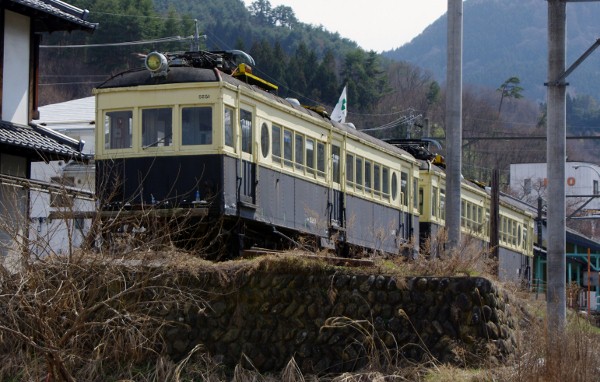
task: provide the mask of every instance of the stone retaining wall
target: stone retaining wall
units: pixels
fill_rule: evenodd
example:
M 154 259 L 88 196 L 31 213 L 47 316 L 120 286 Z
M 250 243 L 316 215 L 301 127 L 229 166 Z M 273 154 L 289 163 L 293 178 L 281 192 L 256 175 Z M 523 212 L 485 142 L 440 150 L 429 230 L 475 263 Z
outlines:
M 509 315 L 507 297 L 486 279 L 474 277 L 457 278 L 435 277 L 399 278 L 384 274 L 360 274 L 353 270 L 334 268 L 268 270 L 265 266 L 224 281 L 215 274 L 205 276 L 200 282 L 210 286 L 210 309 L 198 313 L 189 308 L 171 309 L 168 317 L 183 324 L 167 330 L 168 352 L 177 360 L 200 343 L 214 357 L 230 367 L 238 364 L 245 355 L 259 371 L 281 370 L 293 356 L 303 372 L 320 373 L 352 371 L 364 366 L 369 362 L 422 361 L 433 357 L 442 362 L 464 365 L 483 358 L 502 360 L 512 352 L 515 342 L 513 335 L 514 321 Z

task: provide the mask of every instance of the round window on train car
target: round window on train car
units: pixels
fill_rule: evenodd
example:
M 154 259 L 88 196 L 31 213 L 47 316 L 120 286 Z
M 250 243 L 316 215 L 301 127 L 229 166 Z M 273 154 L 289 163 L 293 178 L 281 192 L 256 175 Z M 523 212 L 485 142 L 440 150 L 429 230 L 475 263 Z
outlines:
M 395 172 L 392 173 L 391 186 L 391 193 L 393 200 L 397 200 L 398 184 L 397 176 Z
M 261 129 L 261 152 L 263 157 L 266 158 L 269 152 L 269 143 L 270 141 L 269 136 L 269 132 L 268 127 L 266 123 L 263 123 Z

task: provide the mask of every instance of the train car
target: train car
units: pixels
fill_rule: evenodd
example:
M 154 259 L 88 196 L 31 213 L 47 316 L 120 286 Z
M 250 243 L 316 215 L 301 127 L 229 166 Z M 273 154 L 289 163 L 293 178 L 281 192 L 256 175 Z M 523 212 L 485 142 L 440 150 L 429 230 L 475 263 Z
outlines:
M 499 238 L 498 257 L 499 275 L 503 280 L 522 281 L 530 277 L 531 264 L 533 255 L 534 216 L 514 203 L 509 196 L 501 195 L 499 206 L 499 219 L 498 234 Z M 420 228 L 422 246 L 426 244 L 427 250 L 434 254 L 440 253 L 444 240 L 440 236 L 440 230 L 445 226 L 445 170 L 432 164 L 428 161 L 422 161 L 420 169 L 419 198 Z M 463 179 L 461 183 L 461 232 L 468 237 L 477 241 L 480 245 L 482 250 L 488 250 L 490 243 L 490 225 L 491 197 L 490 190 L 467 180 Z
M 226 248 L 230 256 L 250 247 L 278 249 L 305 243 L 331 248 L 344 255 L 355 249 L 396 253 L 418 236 L 417 192 L 419 171 L 417 160 L 403 150 L 362 133 L 349 126 L 331 121 L 325 114 L 302 106 L 295 100 L 283 99 L 275 94 L 277 87 L 252 74 L 253 59 L 241 51 L 207 52 L 200 51 L 168 54 L 153 52 L 146 57 L 146 68 L 131 70 L 112 77 L 94 90 L 97 108 L 96 147 L 96 188 L 102 215 L 106 220 L 129 216 L 168 216 L 179 227 L 186 226 L 178 235 L 182 242 L 190 243 L 206 236 L 216 249 Z M 135 231 L 149 233 L 151 223 L 137 221 Z

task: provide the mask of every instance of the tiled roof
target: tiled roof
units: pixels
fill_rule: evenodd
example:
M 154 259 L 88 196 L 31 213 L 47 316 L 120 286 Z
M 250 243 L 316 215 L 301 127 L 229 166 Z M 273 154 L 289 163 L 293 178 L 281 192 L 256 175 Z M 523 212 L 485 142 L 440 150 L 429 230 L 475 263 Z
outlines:
M 40 19 L 42 15 L 51 16 L 64 21 L 61 29 L 56 21 L 49 20 L 45 20 L 49 25 L 46 27 L 53 27 L 50 29 L 56 30 L 75 29 L 71 27 L 65 27 L 69 23 L 76 24 L 77 29 L 90 30 L 94 30 L 97 24 L 86 21 L 89 11 L 80 9 L 60 0 L 8 0 L 3 2 L 6 8 L 15 10 L 24 8 L 40 12 L 31 16 L 35 19 Z
M 82 154 L 78 148 L 78 142 L 61 134 L 52 131 L 39 126 L 31 126 L 21 125 L 5 121 L 0 121 L 0 145 L 5 145 L 12 146 L 21 150 L 24 149 L 45 156 L 67 158 L 82 158 Z

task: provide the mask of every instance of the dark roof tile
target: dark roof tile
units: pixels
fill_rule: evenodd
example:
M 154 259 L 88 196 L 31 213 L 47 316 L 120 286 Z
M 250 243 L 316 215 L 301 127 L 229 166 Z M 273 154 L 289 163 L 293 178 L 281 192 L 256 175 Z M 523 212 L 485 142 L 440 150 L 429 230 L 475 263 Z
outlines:
M 6 121 L 0 121 L 0 145 L 6 145 L 24 148 L 35 151 L 42 155 L 51 156 L 58 156 L 66 158 L 76 158 L 83 159 L 84 156 L 79 149 L 79 142 L 45 128 L 38 126 L 31 126 L 21 125 Z
M 96 28 L 97 24 L 86 21 L 89 12 L 86 10 L 80 9 L 65 2 L 58 0 L 9 0 L 5 2 L 6 6 L 10 8 L 10 3 L 23 6 L 58 18 L 77 25 L 82 29 L 87 30 L 93 30 Z

